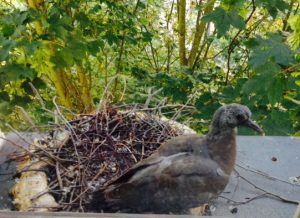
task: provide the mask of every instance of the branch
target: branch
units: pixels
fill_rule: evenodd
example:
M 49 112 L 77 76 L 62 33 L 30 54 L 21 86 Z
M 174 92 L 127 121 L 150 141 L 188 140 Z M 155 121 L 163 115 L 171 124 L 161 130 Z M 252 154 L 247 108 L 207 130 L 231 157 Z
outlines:
M 228 51 L 227 64 L 227 69 L 225 83 L 225 87 L 228 83 L 229 79 L 230 67 L 230 63 L 231 55 L 234 49 L 237 45 L 237 38 L 243 30 L 244 29 L 240 29 L 233 38 L 230 43 L 228 47 Z M 253 15 L 256 9 L 255 0 L 252 0 L 252 10 L 250 14 L 246 20 L 245 21 L 245 25 L 247 24 Z
M 185 66 L 187 64 L 186 55 L 185 43 L 186 25 L 185 17 L 186 15 L 186 0 L 177 0 L 178 16 L 178 29 L 179 47 L 179 58 L 180 64 L 181 66 Z
M 199 50 L 200 43 L 205 29 L 206 24 L 203 20 L 199 23 L 201 15 L 201 11 L 199 10 L 198 12 L 196 24 L 196 30 L 192 47 L 188 61 L 189 66 L 192 67 L 194 64 L 196 60 L 198 50 Z M 215 0 L 212 0 L 207 2 L 204 11 L 203 16 L 211 12 L 212 11 L 214 6 Z

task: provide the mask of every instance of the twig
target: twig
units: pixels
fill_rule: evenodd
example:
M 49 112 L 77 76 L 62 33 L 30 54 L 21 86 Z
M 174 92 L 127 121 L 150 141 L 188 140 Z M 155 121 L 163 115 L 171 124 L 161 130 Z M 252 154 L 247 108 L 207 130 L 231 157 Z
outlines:
M 245 201 L 236 201 L 231 199 L 224 196 L 220 196 L 218 197 L 223 198 L 229 201 L 234 203 L 234 205 L 239 205 L 246 204 L 252 201 L 266 196 L 267 194 L 268 193 L 264 193 L 259 195 L 258 195 L 249 199 Z
M 61 190 L 63 190 L 63 184 L 60 173 L 59 168 L 59 162 L 56 162 L 56 169 L 55 167 L 56 171 L 56 174 L 58 182 L 60 189 Z
M 261 172 L 257 170 L 255 170 L 249 169 L 249 166 L 247 166 L 248 168 L 242 166 L 238 164 L 235 165 L 247 171 L 253 172 L 253 173 L 263 176 L 268 179 L 275 181 L 277 181 L 291 185 L 296 186 L 300 186 L 299 184 L 297 184 L 285 181 L 286 180 L 282 180 L 278 178 L 271 176 L 263 172 Z
M 276 194 L 259 187 L 255 184 L 239 174 L 238 171 L 235 170 L 236 174 L 237 172 L 238 177 L 239 177 L 249 184 L 253 186 L 255 188 L 259 190 L 264 192 L 264 194 L 269 195 L 275 198 L 280 200 L 285 203 L 297 204 L 300 202 L 292 200 L 291 200 Z

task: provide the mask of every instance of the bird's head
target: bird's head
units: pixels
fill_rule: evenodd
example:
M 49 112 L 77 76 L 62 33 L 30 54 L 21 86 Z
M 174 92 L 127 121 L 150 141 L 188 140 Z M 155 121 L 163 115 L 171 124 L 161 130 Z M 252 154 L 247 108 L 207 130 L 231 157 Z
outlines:
M 216 111 L 213 117 L 212 126 L 212 127 L 216 127 L 220 129 L 224 129 L 233 128 L 240 126 L 244 126 L 252 129 L 261 134 L 265 133 L 264 132 L 255 122 L 251 120 L 251 112 L 247 106 L 242 105 L 233 103 L 234 104 L 229 104 L 221 107 Z

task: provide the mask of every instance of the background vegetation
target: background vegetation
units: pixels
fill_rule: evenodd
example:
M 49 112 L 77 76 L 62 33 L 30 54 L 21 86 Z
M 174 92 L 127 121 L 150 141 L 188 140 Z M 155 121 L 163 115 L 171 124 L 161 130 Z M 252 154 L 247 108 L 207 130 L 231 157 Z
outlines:
M 300 135 L 300 49 L 300 25 L 299 0 L 166 0 L 100 0 L 94 1 L 72 0 L 31 0 L 23 1 L 1 0 L 0 13 L 0 128 L 5 129 L 5 122 L 19 129 L 24 129 L 36 123 L 43 124 L 54 121 L 48 110 L 53 111 L 56 102 L 75 113 L 88 113 L 96 109 L 106 86 L 110 94 L 104 98 L 110 103 L 144 103 L 149 94 L 157 93 L 149 105 L 154 105 L 162 101 L 169 105 L 174 105 L 170 112 L 176 112 L 176 105 L 187 104 L 190 109 L 188 117 L 181 118 L 188 120 L 191 126 L 204 133 L 214 110 L 224 103 L 238 102 L 249 106 L 257 120 L 269 135 Z

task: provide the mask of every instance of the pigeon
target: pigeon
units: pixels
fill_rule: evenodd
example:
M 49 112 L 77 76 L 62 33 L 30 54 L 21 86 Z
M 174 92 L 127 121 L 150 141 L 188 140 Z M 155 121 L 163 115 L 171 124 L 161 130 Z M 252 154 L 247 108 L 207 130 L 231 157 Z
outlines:
M 209 131 L 206 136 L 201 136 L 197 134 L 182 135 L 173 138 L 161 145 L 152 155 L 136 164 L 122 175 L 109 183 L 103 188 L 94 192 L 89 207 L 95 212 L 126 212 L 133 213 L 184 214 L 188 213 L 189 209 L 211 202 L 221 194 L 228 182 L 231 173 L 234 167 L 236 156 L 236 127 L 243 126 L 250 128 L 262 134 L 263 130 L 251 119 L 251 113 L 248 107 L 238 104 L 229 104 L 221 107 L 214 114 Z

